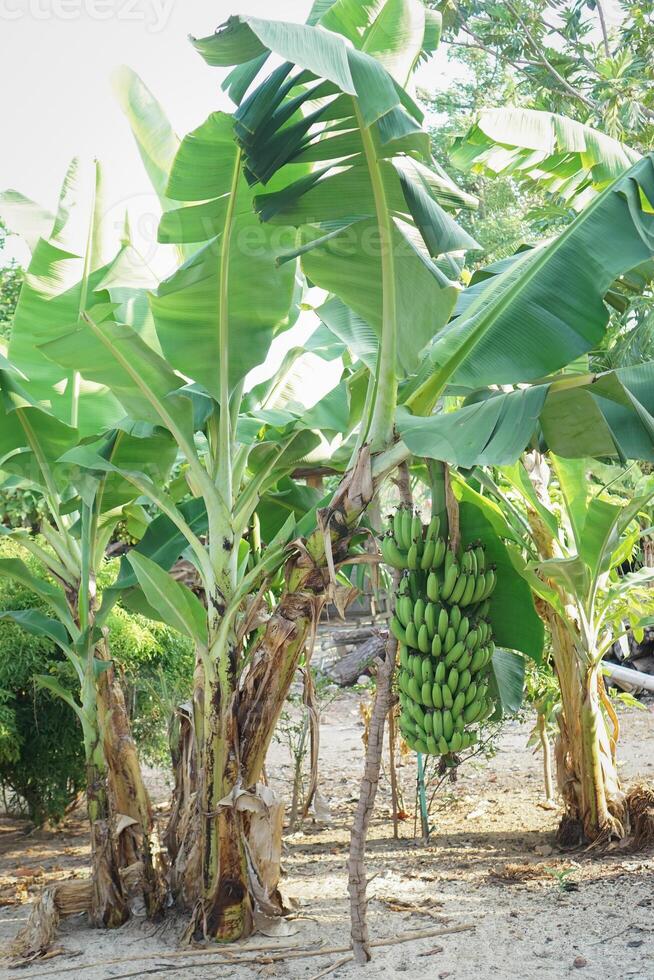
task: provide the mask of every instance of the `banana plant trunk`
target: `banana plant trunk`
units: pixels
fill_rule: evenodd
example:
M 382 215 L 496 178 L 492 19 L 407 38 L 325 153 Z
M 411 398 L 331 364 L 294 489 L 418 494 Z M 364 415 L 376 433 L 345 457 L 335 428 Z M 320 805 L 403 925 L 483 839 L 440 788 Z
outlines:
M 600 664 L 595 657 L 589 658 L 576 646 L 566 626 L 554 611 L 550 610 L 547 616 L 551 631 L 554 665 L 561 691 L 562 709 L 559 715 L 559 731 L 555 749 L 557 765 L 557 782 L 566 808 L 559 830 L 559 838 L 562 844 L 575 844 L 583 842 L 601 842 L 626 836 L 629 822 L 625 795 L 621 789 L 617 768 L 616 747 L 619 732 L 617 718 L 606 693 Z
M 128 904 L 121 881 L 117 850 L 112 829 L 112 817 L 108 774 L 98 711 L 93 696 L 84 698 L 86 719 L 85 732 L 87 812 L 90 825 L 91 849 L 91 903 L 89 912 L 92 923 L 97 927 L 116 928 L 123 924 L 130 916 Z M 87 693 L 91 685 L 87 683 L 85 687 Z
M 98 717 L 107 769 L 118 864 L 121 870 L 141 862 L 143 894 L 148 918 L 156 920 L 162 915 L 167 893 L 164 866 L 150 799 L 143 778 L 122 688 L 111 664 L 106 642 L 96 650 L 96 656 L 110 664 L 99 676 L 97 684 Z
M 211 657 L 211 663 L 228 663 L 229 682 L 197 663 L 193 713 L 196 736 L 196 749 L 200 763 L 195 787 L 192 775 L 194 765 L 188 749 L 189 713 L 180 725 L 181 740 L 175 751 L 177 765 L 173 828 L 169 826 L 167 840 L 172 857 L 176 897 L 183 904 L 196 901 L 187 939 L 203 937 L 227 943 L 249 936 L 255 928 L 256 874 L 248 837 L 249 818 L 260 804 L 257 788 L 267 751 L 302 654 L 310 640 L 326 600 L 336 598 L 330 571 L 347 557 L 351 533 L 387 471 L 373 479 L 370 451 L 364 446 L 353 469 L 344 478 L 330 506 L 318 515 L 318 529 L 297 547 L 285 567 L 285 590 L 275 611 L 266 624 L 246 672 L 238 679 L 234 673 L 235 656 L 229 650 Z M 193 887 L 193 871 L 201 861 L 201 888 Z M 200 839 L 200 854 L 194 840 Z
M 552 644 L 552 659 L 561 694 L 561 711 L 558 717 L 558 734 L 555 747 L 558 787 L 564 802 L 565 811 L 559 827 L 558 837 L 561 844 L 574 845 L 584 842 L 601 842 L 626 836 L 629 822 L 625 796 L 621 789 L 617 768 L 616 749 L 619 733 L 618 720 L 605 690 L 600 661 L 593 650 L 586 650 L 576 623 L 576 609 L 554 582 L 549 581 L 549 586 L 558 591 L 568 613 L 568 623 L 545 600 L 537 600 L 537 607 L 550 632 Z M 529 517 L 531 528 L 541 557 L 546 560 L 554 556 L 552 540 L 539 515 L 531 510 Z

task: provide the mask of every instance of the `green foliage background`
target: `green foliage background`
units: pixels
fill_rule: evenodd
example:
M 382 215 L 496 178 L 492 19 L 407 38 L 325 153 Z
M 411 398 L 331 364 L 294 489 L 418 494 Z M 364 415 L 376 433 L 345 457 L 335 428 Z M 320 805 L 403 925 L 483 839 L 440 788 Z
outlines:
M 36 686 L 33 680 L 35 674 L 51 674 L 74 693 L 78 687 L 72 668 L 50 640 L 27 634 L 13 622 L 0 619 L 0 786 L 9 807 L 25 809 L 36 822 L 58 819 L 84 782 L 84 759 L 79 722 L 72 710 L 55 695 Z M 113 612 L 108 624 L 112 641 L 112 656 L 121 675 L 138 745 L 144 758 L 161 763 L 167 757 L 167 726 L 175 701 L 188 695 L 187 684 L 193 673 L 193 654 L 191 644 L 173 630 L 117 607 Z M 0 609 L 40 608 L 32 593 L 8 579 L 0 579 Z M 40 567 L 13 541 L 1 541 L 0 553 L 3 557 L 20 556 L 36 575 L 41 573 Z M 107 586 L 117 572 L 117 562 L 108 562 L 101 585 Z

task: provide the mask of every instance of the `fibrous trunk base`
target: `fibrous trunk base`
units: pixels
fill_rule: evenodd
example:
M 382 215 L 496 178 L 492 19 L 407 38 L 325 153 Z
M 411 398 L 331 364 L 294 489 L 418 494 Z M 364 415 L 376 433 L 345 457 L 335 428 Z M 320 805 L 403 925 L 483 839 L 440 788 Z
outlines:
M 55 939 L 60 918 L 85 913 L 91 915 L 94 900 L 92 880 L 79 880 L 63 881 L 45 888 L 33 905 L 28 921 L 16 936 L 8 950 L 9 956 L 19 961 L 30 960 L 44 955 L 48 950 Z M 143 869 L 140 863 L 125 869 L 120 874 L 123 892 L 128 896 L 137 891 L 141 885 Z

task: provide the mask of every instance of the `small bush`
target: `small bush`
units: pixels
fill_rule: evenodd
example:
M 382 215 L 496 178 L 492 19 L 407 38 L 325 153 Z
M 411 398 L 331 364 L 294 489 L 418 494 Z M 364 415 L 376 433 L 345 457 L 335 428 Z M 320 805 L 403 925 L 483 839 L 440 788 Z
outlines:
M 78 688 L 72 666 L 50 640 L 29 635 L 11 620 L 0 620 L 0 784 L 7 807 L 28 813 L 35 822 L 60 819 L 67 805 L 84 785 L 84 755 L 80 725 L 74 712 L 53 694 L 38 687 L 33 679 L 36 674 L 55 674 L 60 683 L 77 695 Z M 190 643 L 169 628 L 116 606 L 108 620 L 111 654 L 121 675 L 139 749 L 148 760 L 161 763 L 167 759 L 167 724 L 175 701 L 188 696 L 193 670 L 193 653 Z M 44 608 L 29 590 L 11 580 L 0 577 L 0 610 Z M 13 541 L 0 541 L 0 556 L 20 556 L 37 575 L 41 567 Z M 106 564 L 100 585 L 109 585 L 118 570 L 116 562 Z

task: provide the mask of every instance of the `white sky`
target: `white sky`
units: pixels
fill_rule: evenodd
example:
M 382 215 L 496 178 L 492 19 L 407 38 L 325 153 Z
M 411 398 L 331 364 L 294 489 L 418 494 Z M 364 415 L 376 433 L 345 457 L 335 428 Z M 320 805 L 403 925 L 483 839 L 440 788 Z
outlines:
M 150 188 L 127 124 L 113 96 L 110 79 L 114 68 L 125 63 L 137 71 L 162 104 L 180 137 L 201 122 L 212 110 L 232 106 L 219 87 L 225 72 L 209 68 L 188 43 L 188 35 L 202 36 L 210 33 L 233 12 L 290 20 L 304 21 L 312 0 L 283 0 L 275 5 L 268 0 L 45 0 L 0 0 L 0 90 L 2 97 L 3 146 L 0 155 L 0 190 L 13 188 L 53 209 L 66 167 L 73 156 L 99 157 L 104 163 L 107 204 L 119 214 L 128 202 L 136 226 L 139 214 L 154 211 Z M 418 84 L 433 89 L 443 86 L 446 77 L 457 71 L 442 51 L 418 72 Z M 615 13 L 616 0 L 608 0 L 609 13 Z
M 113 96 L 110 79 L 114 68 L 125 63 L 138 72 L 163 106 L 180 137 L 197 125 L 214 109 L 232 107 L 219 86 L 225 72 L 208 67 L 188 42 L 188 35 L 205 36 L 234 12 L 303 22 L 311 5 L 310 0 L 286 0 L 273 6 L 269 0 L 43 0 L 0 0 L 0 90 L 2 97 L 3 146 L 0 156 L 0 189 L 13 188 L 47 206 L 54 207 L 66 165 L 74 155 L 100 158 L 104 164 L 108 204 L 118 207 L 130 196 L 137 212 L 144 208 L 143 195 L 149 195 L 149 187 L 127 124 Z M 422 83 L 437 82 L 446 58 L 439 57 L 440 67 L 432 65 L 423 70 Z

